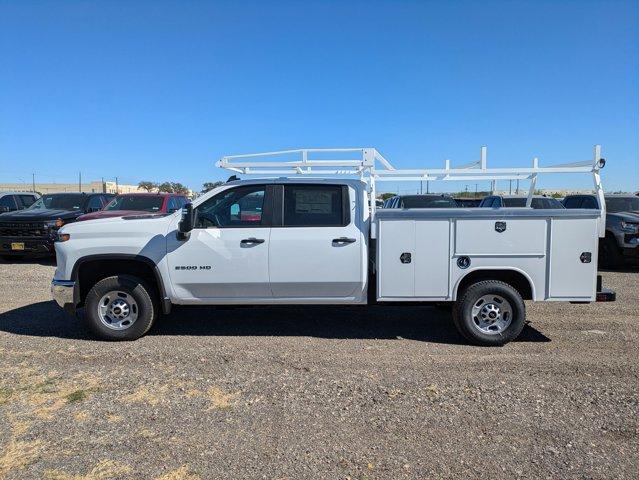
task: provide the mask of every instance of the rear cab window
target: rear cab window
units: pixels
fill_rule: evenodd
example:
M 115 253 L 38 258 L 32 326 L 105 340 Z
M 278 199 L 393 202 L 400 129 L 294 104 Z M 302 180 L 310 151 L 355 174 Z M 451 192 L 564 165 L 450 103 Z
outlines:
M 348 187 L 344 185 L 296 185 L 285 184 L 284 188 L 283 211 L 283 227 L 303 227 L 307 226 L 320 227 L 345 226 L 350 223 L 350 203 L 348 199 Z

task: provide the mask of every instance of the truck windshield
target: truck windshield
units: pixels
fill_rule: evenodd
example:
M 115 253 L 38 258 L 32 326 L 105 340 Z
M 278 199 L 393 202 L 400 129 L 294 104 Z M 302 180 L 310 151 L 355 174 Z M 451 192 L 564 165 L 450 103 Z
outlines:
M 44 209 L 67 210 L 74 211 L 81 210 L 86 198 L 83 194 L 51 194 L 49 195 L 44 195 L 29 207 L 29 210 Z
M 103 209 L 109 211 L 115 210 L 138 211 L 157 212 L 161 210 L 164 198 L 160 196 L 132 195 L 124 195 L 116 197 Z
M 455 200 L 449 197 L 433 196 L 426 196 L 417 195 L 413 196 L 406 196 L 402 198 L 403 208 L 456 208 L 457 206 Z
M 609 197 L 605 199 L 607 211 L 612 213 L 619 212 L 628 212 L 639 211 L 639 197 Z

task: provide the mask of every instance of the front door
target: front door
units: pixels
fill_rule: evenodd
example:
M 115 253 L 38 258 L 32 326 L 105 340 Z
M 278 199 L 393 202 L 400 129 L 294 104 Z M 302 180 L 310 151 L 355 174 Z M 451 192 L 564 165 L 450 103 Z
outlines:
M 320 301 L 354 301 L 361 297 L 366 282 L 363 267 L 364 237 L 356 221 L 356 203 L 354 199 L 354 190 L 345 185 L 305 184 L 286 184 L 278 186 L 278 211 L 274 213 L 274 219 L 269 250 L 269 267 L 273 296 L 278 299 L 316 299 Z
M 270 188 L 263 185 L 249 185 L 224 190 L 195 207 L 195 228 L 191 231 L 188 239 L 180 241 L 174 236 L 169 236 L 168 247 L 168 261 L 172 285 L 179 300 L 216 299 L 223 303 L 232 303 L 236 300 L 271 298 L 268 270 L 268 252 L 270 241 Z

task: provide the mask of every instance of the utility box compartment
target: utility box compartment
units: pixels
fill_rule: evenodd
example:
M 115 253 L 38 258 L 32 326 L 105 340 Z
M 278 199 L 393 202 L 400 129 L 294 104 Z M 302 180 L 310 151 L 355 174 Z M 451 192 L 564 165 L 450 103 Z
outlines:
M 534 210 L 527 207 L 498 209 L 390 209 L 378 211 L 376 216 L 377 230 L 377 300 L 382 301 L 456 301 L 459 285 L 467 274 L 482 270 L 486 271 L 486 278 L 505 271 L 528 283 L 533 300 L 595 301 L 598 236 L 598 212 L 590 210 Z
M 417 221 L 413 219 L 393 220 L 380 222 L 378 240 L 378 297 L 419 299 L 444 298 L 449 295 L 450 235 L 450 221 L 446 219 L 427 221 Z

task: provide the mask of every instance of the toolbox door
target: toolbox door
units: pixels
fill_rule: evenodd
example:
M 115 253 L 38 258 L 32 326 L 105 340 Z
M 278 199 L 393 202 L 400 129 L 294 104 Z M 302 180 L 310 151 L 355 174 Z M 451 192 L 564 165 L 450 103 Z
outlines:
M 411 220 L 385 220 L 379 222 L 378 249 L 378 267 L 377 271 L 378 281 L 378 297 L 415 297 L 415 265 L 414 261 L 415 249 L 415 222 Z

